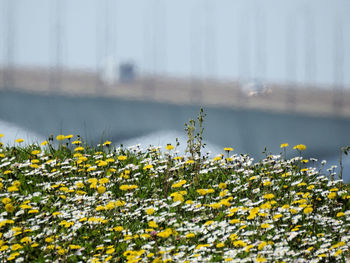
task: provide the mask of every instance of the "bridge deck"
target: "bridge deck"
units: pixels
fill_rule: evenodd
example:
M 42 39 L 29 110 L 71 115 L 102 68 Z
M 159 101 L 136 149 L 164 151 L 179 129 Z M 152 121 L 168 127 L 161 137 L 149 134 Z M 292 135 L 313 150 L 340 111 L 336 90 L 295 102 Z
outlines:
M 273 83 L 265 83 L 260 91 L 247 85 L 243 85 L 237 82 L 229 82 L 212 80 L 184 79 L 160 76 L 149 77 L 140 77 L 129 83 L 118 83 L 111 85 L 102 82 L 95 73 L 83 71 L 62 71 L 59 76 L 48 69 L 42 68 L 17 68 L 12 70 L 6 69 L 0 69 L 0 89 L 8 88 L 43 94 L 61 94 L 72 96 L 111 97 L 160 102 L 175 104 L 199 104 L 205 106 L 212 106 L 249 109 L 258 109 L 279 112 L 294 112 L 308 115 L 325 116 L 337 116 L 350 117 L 350 93 L 346 88 L 341 92 L 333 92 L 334 88 L 330 87 L 317 87 L 297 85 L 290 86 Z

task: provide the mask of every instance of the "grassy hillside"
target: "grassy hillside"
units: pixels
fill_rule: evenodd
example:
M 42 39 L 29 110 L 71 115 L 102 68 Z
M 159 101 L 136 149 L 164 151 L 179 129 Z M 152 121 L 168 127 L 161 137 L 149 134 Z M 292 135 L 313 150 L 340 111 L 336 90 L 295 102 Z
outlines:
M 107 141 L 94 148 L 87 146 L 80 137 L 59 135 L 39 145 L 27 145 L 19 139 L 12 147 L 1 145 L 0 150 L 0 260 L 20 262 L 193 262 L 297 262 L 345 262 L 350 247 L 350 188 L 339 180 L 329 180 L 327 175 L 332 172 L 315 169 L 316 160 L 302 158 L 303 145 L 292 147 L 282 144 L 281 155 L 267 155 L 263 161 L 253 161 L 249 156 L 236 154 L 232 148 L 223 148 L 223 154 L 214 158 L 199 156 L 200 137 L 193 137 L 189 140 L 190 152 L 188 156 L 179 156 L 176 152 L 176 146 L 152 147 L 144 150 L 137 146 L 126 149 L 111 147 L 111 142 Z M 284 151 L 295 151 L 295 158 L 285 159 Z

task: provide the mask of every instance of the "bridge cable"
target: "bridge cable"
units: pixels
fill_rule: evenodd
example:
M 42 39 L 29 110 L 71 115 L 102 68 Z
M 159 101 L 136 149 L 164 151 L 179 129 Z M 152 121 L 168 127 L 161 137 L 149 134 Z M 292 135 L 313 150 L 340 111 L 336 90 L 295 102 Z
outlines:
M 336 114 L 340 114 L 343 109 L 344 104 L 343 95 L 343 91 L 344 69 L 344 47 L 343 43 L 344 39 L 343 34 L 343 24 L 341 18 L 337 17 L 334 24 L 334 47 L 333 45 L 334 51 L 334 77 L 333 100 L 333 109 Z
M 314 17 L 310 10 L 306 9 L 304 13 L 304 35 L 305 47 L 304 52 L 305 64 L 305 82 L 309 85 L 314 85 L 315 79 L 316 66 L 315 59 L 316 61 L 315 53 L 316 49 L 315 48 L 315 34 L 314 21 Z
M 50 72 L 49 87 L 50 92 L 56 93 L 62 91 L 63 65 L 63 25 L 62 21 L 63 17 L 62 16 L 65 12 L 65 6 L 64 0 L 57 0 L 52 2 L 52 10 L 54 14 L 52 17 L 53 19 L 53 32 L 51 45 L 52 55 L 52 63 Z
M 263 79 L 265 75 L 266 67 L 266 55 L 265 57 L 266 52 L 265 29 L 265 22 L 264 9 L 259 5 L 254 2 L 255 4 L 255 38 L 256 38 L 254 42 L 255 48 L 255 56 L 256 60 L 255 65 L 255 79 L 257 87 L 256 88 L 261 92 L 263 88 Z
M 242 105 L 246 105 L 248 102 L 248 98 L 245 93 L 244 89 L 247 83 L 251 76 L 251 41 L 250 37 L 251 29 L 250 19 L 247 16 L 245 10 L 238 9 L 237 20 L 238 18 L 238 35 L 237 39 L 238 57 L 237 61 L 238 65 L 239 85 L 239 90 L 237 100 L 238 106 Z
M 286 43 L 286 69 L 288 84 L 286 95 L 286 106 L 290 111 L 294 111 L 296 107 L 296 87 L 295 87 L 297 79 L 296 69 L 297 63 L 296 53 L 297 49 L 296 42 L 296 18 L 293 13 L 287 17 Z
M 190 97 L 190 101 L 194 103 L 198 103 L 201 99 L 202 96 L 201 91 L 202 81 L 201 77 L 202 73 L 202 45 L 203 43 L 201 38 L 202 34 L 201 29 L 201 22 L 198 26 L 198 3 L 195 2 L 191 7 L 190 18 L 190 42 L 191 64 L 191 78 Z
M 206 78 L 207 80 L 211 78 L 217 78 L 217 67 L 216 44 L 216 27 L 215 29 L 216 14 L 215 5 L 212 0 L 206 0 L 205 3 L 205 39 L 206 69 Z
M 5 14 L 4 18 L 6 27 L 5 42 L 6 40 L 5 51 L 5 65 L 3 73 L 3 86 L 7 89 L 12 89 L 15 84 L 15 59 L 16 37 L 16 20 L 17 6 L 18 2 L 15 0 L 7 0 L 6 3 Z

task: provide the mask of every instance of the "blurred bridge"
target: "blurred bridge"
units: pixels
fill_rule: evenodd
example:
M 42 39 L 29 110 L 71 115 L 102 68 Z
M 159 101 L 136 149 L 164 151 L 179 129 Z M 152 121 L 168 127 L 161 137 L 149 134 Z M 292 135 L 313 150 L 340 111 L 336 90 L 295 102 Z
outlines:
M 321 158 L 337 155 L 341 146 L 350 145 L 350 94 L 345 88 L 340 97 L 334 96 L 334 92 L 326 87 L 312 87 L 280 85 L 272 83 L 249 83 L 227 82 L 212 80 L 182 79 L 160 76 L 144 76 L 125 83 L 108 84 L 102 81 L 98 75 L 92 72 L 76 71 L 60 71 L 59 83 L 52 74 L 58 74 L 47 69 L 37 68 L 11 68 L 11 78 L 4 78 L 8 73 L 8 69 L 0 71 L 2 85 L 0 91 L 0 119 L 16 124 L 45 136 L 50 134 L 67 133 L 81 134 L 95 144 L 107 138 L 117 142 L 161 130 L 175 130 L 183 132 L 183 123 L 196 116 L 200 107 L 204 107 L 208 116 L 205 121 L 205 139 L 220 146 L 234 146 L 239 153 L 248 153 L 256 157 L 260 155 L 265 146 L 274 153 L 280 152 L 279 143 L 287 142 L 291 145 L 303 143 L 308 146 L 307 155 Z
M 58 72 L 48 68 L 22 68 L 0 68 L 0 89 L 25 92 L 44 95 L 59 95 L 64 96 L 114 98 L 175 104 L 176 105 L 192 105 L 211 106 L 224 108 L 247 109 L 253 109 L 272 112 L 285 113 L 294 113 L 312 116 L 350 117 L 350 89 L 336 89 L 336 87 L 320 86 L 310 86 L 294 83 L 287 84 L 252 81 L 243 83 L 236 81 L 226 81 L 210 79 L 182 78 L 152 75 L 135 77 L 135 79 L 124 81 L 105 81 L 101 75 L 91 71 L 75 70 L 62 70 Z

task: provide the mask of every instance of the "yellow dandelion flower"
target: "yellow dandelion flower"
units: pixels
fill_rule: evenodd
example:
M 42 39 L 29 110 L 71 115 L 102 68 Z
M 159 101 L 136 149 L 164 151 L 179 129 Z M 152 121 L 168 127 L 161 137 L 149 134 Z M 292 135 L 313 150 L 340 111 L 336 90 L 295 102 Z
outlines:
M 118 156 L 117 158 L 119 161 L 123 161 L 127 159 L 127 156 L 121 155 L 122 156 Z
M 65 140 L 65 136 L 61 134 L 56 136 L 56 140 L 61 141 Z
M 97 206 L 96 209 L 96 211 L 101 211 L 105 210 L 105 207 L 103 206 Z
M 238 237 L 239 236 L 235 233 L 234 233 L 229 236 L 229 237 L 231 241 L 233 241 L 237 239 Z
M 76 186 L 78 189 L 86 187 L 85 186 L 83 182 L 78 182 L 77 181 Z
M 116 206 L 119 207 L 125 206 L 125 201 L 117 200 L 115 203 Z
M 82 248 L 80 247 L 82 246 L 78 245 L 71 244 L 70 246 L 69 244 L 69 248 L 73 250 L 76 250 Z
M 234 241 L 233 244 L 235 247 L 243 247 L 247 246 L 247 243 L 241 240 L 236 240 L 238 241 Z
M 157 236 L 164 238 L 166 238 L 170 236 L 171 235 L 173 231 L 169 228 L 168 228 L 163 231 L 158 233 Z
M 147 215 L 151 215 L 154 214 L 155 210 L 152 208 L 150 208 L 146 210 Z
M 57 211 L 55 212 L 53 212 L 52 215 L 55 216 L 63 214 L 62 213 Z
M 271 193 L 269 194 L 265 194 L 263 197 L 268 200 L 272 199 L 276 196 L 275 195 Z
M 206 221 L 204 224 L 204 226 L 208 226 L 213 224 L 215 222 L 212 220 L 208 220 L 210 221 Z
M 115 208 L 116 206 L 115 202 L 111 201 L 105 205 L 105 210 L 111 210 Z
M 186 184 L 187 181 L 186 180 L 182 180 L 178 182 L 171 185 L 173 186 L 170 187 L 174 188 L 178 188 L 181 187 L 185 184 Z
M 39 165 L 37 164 L 30 164 L 30 167 L 34 169 L 38 169 L 39 167 Z
M 80 146 L 81 147 L 77 147 L 73 150 L 76 152 L 77 151 L 83 151 L 84 149 L 84 148 Z
M 0 248 L 0 252 L 7 250 L 9 247 L 8 245 L 2 245 Z
M 106 140 L 103 144 L 103 146 L 109 146 L 112 142 L 107 140 L 107 142 Z
M 125 229 L 121 226 L 117 226 L 113 228 L 113 231 L 118 232 L 124 231 L 122 230 Z
M 59 249 L 57 250 L 59 251 L 57 251 L 59 255 L 64 255 L 66 252 L 66 250 L 61 248 Z
M 337 194 L 336 192 L 331 192 L 330 195 L 329 193 L 327 197 L 330 199 L 336 199 L 334 198 L 338 195 Z
M 170 196 L 173 197 L 173 201 L 176 202 L 180 201 L 181 202 L 185 201 L 184 200 L 184 198 L 182 194 L 177 192 L 172 193 Z
M 262 250 L 267 244 L 267 242 L 263 241 L 258 245 L 258 250 Z
M 29 209 L 33 207 L 31 206 L 26 204 L 22 204 L 21 206 L 20 204 L 20 208 L 26 210 L 24 209 Z
M 281 208 L 284 209 L 289 209 L 290 207 L 290 205 L 288 204 L 283 205 Z
M 5 206 L 5 210 L 10 213 L 13 213 L 15 209 L 13 205 L 9 203 L 10 204 L 6 204 Z
M 270 202 L 267 202 L 260 205 L 261 210 L 262 209 L 271 209 L 271 207 L 272 207 Z
M 270 224 L 266 223 L 263 223 L 263 225 L 262 223 L 260 227 L 265 229 L 270 227 Z
M 284 215 L 280 214 L 277 214 L 273 216 L 273 219 L 276 220 L 282 217 Z
M 197 189 L 196 192 L 201 195 L 205 195 L 208 194 L 216 192 L 213 190 L 215 189 Z
M 167 144 L 166 149 L 167 150 L 169 151 L 173 149 L 175 147 L 173 145 L 169 144 Z
M 246 246 L 244 250 L 246 251 L 244 252 L 249 252 L 252 247 L 253 249 L 254 245 L 249 245 L 247 246 Z
M 285 148 L 289 146 L 289 144 L 287 143 L 282 143 L 280 146 L 280 148 Z
M 339 217 L 341 217 L 345 215 L 345 213 L 343 212 L 338 212 L 336 216 Z
M 208 247 L 211 245 L 207 244 L 198 244 L 196 248 L 194 249 L 198 250 L 202 248 L 203 247 Z
M 31 243 L 31 238 L 29 237 L 24 237 L 19 241 L 22 243 L 28 244 Z
M 294 146 L 293 149 L 296 149 L 300 151 L 306 150 L 306 146 L 304 144 L 301 144 Z
M 107 184 L 110 180 L 108 178 L 104 177 L 104 178 L 99 179 L 98 183 L 102 185 Z
M 38 155 L 40 152 L 40 150 L 34 150 L 30 153 L 33 155 Z
M 46 239 L 45 237 L 45 242 L 47 243 L 51 243 L 55 240 L 51 237 L 47 237 Z
M 334 256 L 336 257 L 342 254 L 343 251 L 340 249 L 338 250 L 334 253 Z
M 135 189 L 139 187 L 136 185 L 121 185 L 119 188 L 120 190 L 125 191 Z
M 263 184 L 265 186 L 270 186 L 272 184 L 271 181 L 264 181 Z
M 313 209 L 312 207 L 306 207 L 307 208 L 304 208 L 303 212 L 305 213 L 303 214 L 308 214 L 312 213 Z
M 148 221 L 148 226 L 152 228 L 158 228 L 158 224 L 154 221 L 150 221 L 149 223 Z
M 2 199 L 2 203 L 6 205 L 7 204 L 11 203 L 11 199 L 7 197 L 6 197 Z
M 240 219 L 232 219 L 231 221 L 230 219 L 230 224 L 236 224 L 241 222 Z
M 221 189 L 226 189 L 227 188 L 227 184 L 225 183 L 221 183 L 217 186 Z
M 97 190 L 99 194 L 102 194 L 106 192 L 106 187 L 105 187 L 101 185 L 97 187 Z
M 267 262 L 267 259 L 262 256 L 259 254 L 256 259 L 257 262 Z
M 193 233 L 189 233 L 184 236 L 187 238 L 194 238 L 195 236 L 195 234 Z
M 310 185 L 306 188 L 309 190 L 310 190 L 314 189 L 315 185 Z
M 102 161 L 102 160 L 98 162 L 98 166 L 101 167 L 107 166 L 108 164 L 108 162 L 104 161 Z
M 11 253 L 9 257 L 7 259 L 8 261 L 12 261 L 13 260 L 18 256 L 21 255 L 17 252 L 13 253 Z
M 222 155 L 217 155 L 219 156 L 214 157 L 213 161 L 220 161 L 222 159 Z

